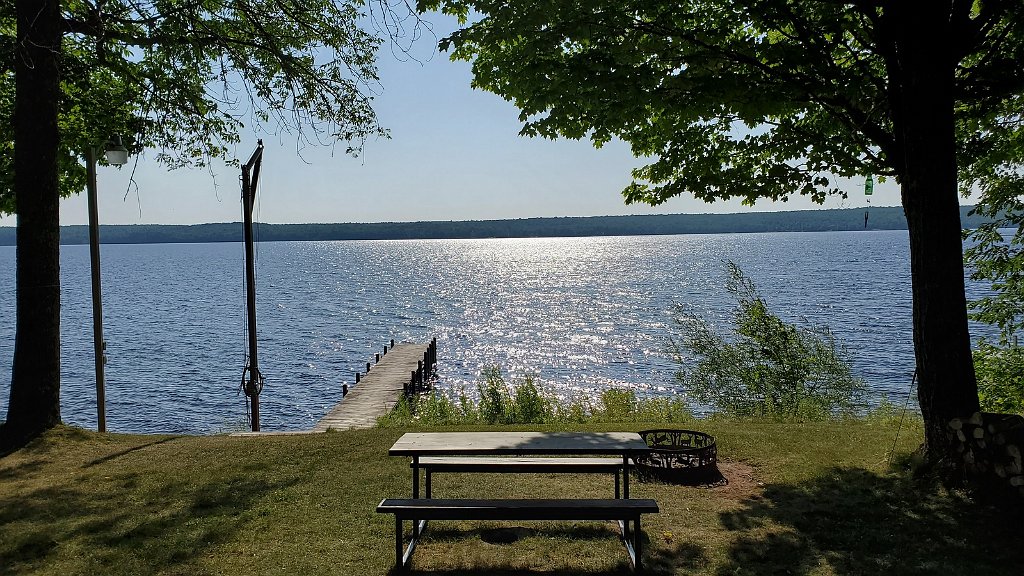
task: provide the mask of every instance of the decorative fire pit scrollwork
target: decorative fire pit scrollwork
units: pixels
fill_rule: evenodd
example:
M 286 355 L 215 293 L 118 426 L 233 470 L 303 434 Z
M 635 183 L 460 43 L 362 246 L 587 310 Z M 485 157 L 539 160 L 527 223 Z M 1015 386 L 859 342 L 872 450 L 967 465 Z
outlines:
M 634 459 L 636 471 L 640 477 L 660 480 L 673 483 L 700 484 L 720 482 L 723 478 L 717 467 L 717 448 L 714 436 L 697 431 L 674 429 L 655 429 L 638 432 L 651 449 L 648 454 L 638 456 Z

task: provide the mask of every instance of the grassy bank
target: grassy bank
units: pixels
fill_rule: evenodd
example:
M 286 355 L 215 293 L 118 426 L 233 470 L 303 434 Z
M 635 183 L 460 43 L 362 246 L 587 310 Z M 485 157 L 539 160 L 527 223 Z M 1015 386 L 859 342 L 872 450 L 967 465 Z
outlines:
M 0 460 L 0 574 L 385 574 L 392 568 L 393 520 L 373 512 L 380 498 L 409 494 L 409 463 L 385 452 L 406 429 L 380 429 L 312 435 L 253 438 L 102 435 L 61 427 L 24 450 Z M 732 482 L 716 489 L 634 483 L 635 496 L 656 498 L 663 511 L 645 524 L 647 565 L 653 574 L 1018 574 L 1024 558 L 1017 530 L 994 510 L 972 505 L 929 485 L 918 485 L 886 464 L 896 429 L 894 424 L 857 422 L 804 424 L 710 420 L 698 426 L 718 437 L 723 469 Z M 624 551 L 610 525 L 595 523 L 467 523 L 434 523 L 414 560 L 414 570 L 433 574 L 542 572 L 599 574 L 629 572 Z M 434 494 L 453 496 L 609 496 L 610 478 L 560 475 L 438 475 Z M 897 460 L 914 450 L 921 438 L 919 423 L 904 428 L 897 446 Z M 655 427 L 632 423 L 582 426 L 573 429 L 617 430 Z

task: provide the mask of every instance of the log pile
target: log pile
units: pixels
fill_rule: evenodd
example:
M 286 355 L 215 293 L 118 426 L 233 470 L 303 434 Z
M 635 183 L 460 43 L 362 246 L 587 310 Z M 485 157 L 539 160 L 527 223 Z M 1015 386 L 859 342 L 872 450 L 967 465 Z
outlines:
M 967 418 L 955 418 L 949 422 L 950 437 L 963 460 L 969 481 L 992 487 L 1011 491 L 1024 499 L 1024 466 L 1022 466 L 1022 448 L 1024 448 L 1024 416 L 993 413 L 977 412 Z

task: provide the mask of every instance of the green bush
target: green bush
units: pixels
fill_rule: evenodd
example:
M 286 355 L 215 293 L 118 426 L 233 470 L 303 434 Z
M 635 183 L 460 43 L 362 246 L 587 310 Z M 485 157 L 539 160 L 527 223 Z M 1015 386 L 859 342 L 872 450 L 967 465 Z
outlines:
M 733 317 L 732 335 L 728 338 L 716 332 L 706 320 L 677 306 L 676 322 L 682 333 L 681 338 L 672 340 L 671 346 L 680 368 L 676 376 L 691 399 L 730 415 L 787 418 L 822 419 L 836 415 L 853 413 L 864 387 L 863 382 L 852 375 L 845 349 L 840 346 L 826 326 L 800 326 L 786 322 L 771 312 L 751 281 L 733 262 L 727 262 L 729 278 L 725 289 L 737 299 L 738 305 Z
M 1024 348 L 1014 344 L 1003 347 L 992 345 L 983 340 L 973 352 L 974 364 L 978 387 L 979 398 L 983 411 L 1024 414 Z

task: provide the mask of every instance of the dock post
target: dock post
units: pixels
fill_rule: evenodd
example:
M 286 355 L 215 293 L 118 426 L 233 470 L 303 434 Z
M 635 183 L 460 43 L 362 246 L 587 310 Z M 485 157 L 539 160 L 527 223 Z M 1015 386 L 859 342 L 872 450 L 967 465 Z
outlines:
M 343 397 L 347 396 L 348 392 L 348 384 L 343 384 L 342 391 Z
M 368 362 L 366 364 L 366 371 L 368 374 L 371 368 L 371 364 L 372 363 Z
M 394 339 L 391 339 L 390 342 L 390 347 L 394 349 L 395 343 Z
M 376 354 L 375 355 L 375 363 L 379 363 L 381 355 L 378 353 Z
M 357 385 L 360 381 L 360 373 L 356 372 L 355 375 L 355 382 Z

